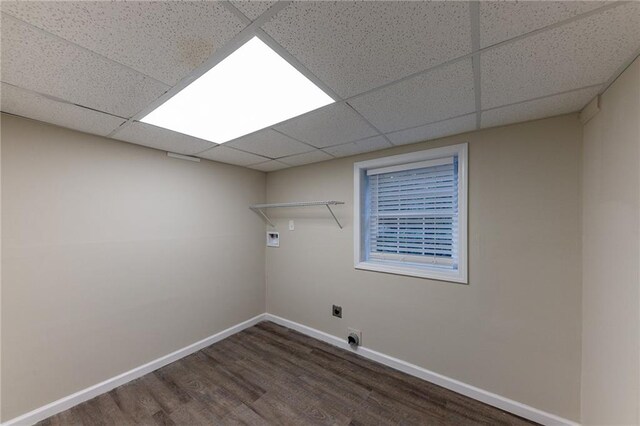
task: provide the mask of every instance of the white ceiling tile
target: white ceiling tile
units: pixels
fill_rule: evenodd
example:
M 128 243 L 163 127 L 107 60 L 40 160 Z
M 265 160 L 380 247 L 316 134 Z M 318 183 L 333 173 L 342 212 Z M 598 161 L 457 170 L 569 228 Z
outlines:
M 208 149 L 216 146 L 216 144 L 211 142 L 148 124 L 140 122 L 134 122 L 119 130 L 112 138 L 162 150 L 187 155 L 191 155 Z
M 2 14 L 2 42 L 1 65 L 2 81 L 14 85 L 59 98 L 80 105 L 126 118 L 134 115 L 166 91 L 169 87 L 143 75 L 86 50 Z
M 225 146 L 236 148 L 270 158 L 277 158 L 312 151 L 314 148 L 275 131 L 270 129 L 265 129 L 226 143 Z
M 276 3 L 276 1 L 256 0 L 233 0 L 230 2 L 250 19 L 255 20 L 256 19 Z
M 372 1 L 352 2 L 298 1 L 287 7 L 263 27 L 266 32 L 302 63 L 322 81 L 344 98 L 363 92 L 468 53 L 471 49 L 469 6 L 466 2 L 422 2 L 418 1 L 378 2 Z
M 481 55 L 482 108 L 486 109 L 534 98 L 605 82 L 627 60 L 633 55 L 640 45 L 640 2 L 632 2 L 609 9 L 595 15 L 492 49 Z
M 176 83 L 205 61 L 217 50 L 243 29 L 242 23 L 219 2 L 211 1 L 196 2 L 188 1 L 151 1 L 129 2 L 91 1 L 62 1 L 10 2 L 2 1 L 2 11 L 8 13 L 47 31 L 171 85 Z
M 327 106 L 276 126 L 274 128 L 299 140 L 303 141 L 319 148 L 348 142 L 376 135 L 377 133 L 364 119 L 349 106 L 344 103 L 335 103 Z
M 199 157 L 225 163 L 243 166 L 253 165 L 266 162 L 270 159 L 267 158 L 228 147 L 220 145 L 214 148 L 196 155 Z
M 386 135 L 394 145 L 399 145 L 415 143 L 440 138 L 446 136 L 467 132 L 476 129 L 476 113 L 468 115 L 408 129 L 390 133 Z
M 105 136 L 124 123 L 124 119 L 74 105 L 53 100 L 43 96 L 2 83 L 1 88 L 1 111 L 29 118 L 88 133 Z
M 387 142 L 383 136 L 376 136 L 374 137 L 342 145 L 333 146 L 333 147 L 324 148 L 325 151 L 336 157 L 343 157 L 373 151 L 385 149 L 392 147 L 392 145 Z
M 274 160 L 269 161 L 249 166 L 249 168 L 266 172 L 270 172 L 283 169 L 290 167 L 290 166 L 281 162 Z
M 591 100 L 598 94 L 600 87 L 596 87 L 573 91 L 573 92 L 552 96 L 515 105 L 502 107 L 483 112 L 481 119 L 481 127 L 485 128 L 538 119 L 563 114 L 579 111 Z
M 606 5 L 607 1 L 486 1 L 480 3 L 480 25 L 481 47 L 489 46 L 500 42 L 582 14 Z
M 333 157 L 319 150 L 310 152 L 291 156 L 279 159 L 279 161 L 292 166 L 298 166 L 313 163 L 329 160 L 333 158 Z
M 465 59 L 435 70 L 403 81 L 348 101 L 351 105 L 376 127 L 385 133 L 433 122 L 468 113 L 475 110 L 475 99 L 471 59 Z

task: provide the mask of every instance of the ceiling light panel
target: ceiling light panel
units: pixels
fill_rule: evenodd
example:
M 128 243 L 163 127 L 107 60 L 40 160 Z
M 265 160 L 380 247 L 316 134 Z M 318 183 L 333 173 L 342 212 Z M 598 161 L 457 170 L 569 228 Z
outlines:
M 214 67 L 146 116 L 140 121 L 217 143 L 223 143 L 318 108 L 333 102 L 333 99 L 281 57 L 258 38 L 254 37 Z

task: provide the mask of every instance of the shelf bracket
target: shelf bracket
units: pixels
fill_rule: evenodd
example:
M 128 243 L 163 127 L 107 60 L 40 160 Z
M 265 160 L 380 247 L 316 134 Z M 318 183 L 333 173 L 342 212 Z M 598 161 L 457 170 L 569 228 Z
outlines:
M 283 208 L 287 207 L 291 208 L 296 207 L 319 206 L 326 206 L 335 221 L 340 229 L 344 229 L 331 208 L 331 205 L 340 205 L 345 203 L 343 201 L 320 201 L 300 202 L 284 203 L 262 204 L 251 205 L 249 209 L 261 215 L 270 226 L 275 227 L 275 226 L 265 211 L 267 208 Z

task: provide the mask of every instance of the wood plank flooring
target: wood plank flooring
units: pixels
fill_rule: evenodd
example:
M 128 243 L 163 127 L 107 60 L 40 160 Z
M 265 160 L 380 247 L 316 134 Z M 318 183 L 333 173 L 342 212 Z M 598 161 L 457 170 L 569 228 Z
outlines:
M 531 422 L 400 372 L 269 322 L 264 322 L 82 404 L 42 421 L 40 425 L 302 425 L 388 425 L 527 425 Z

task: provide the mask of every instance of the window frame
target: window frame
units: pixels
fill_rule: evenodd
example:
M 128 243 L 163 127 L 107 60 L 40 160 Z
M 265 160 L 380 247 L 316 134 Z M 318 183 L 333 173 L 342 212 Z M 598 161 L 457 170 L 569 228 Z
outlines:
M 458 144 L 369 160 L 354 163 L 354 269 L 380 272 L 467 284 L 468 280 L 467 267 L 468 257 L 467 230 L 468 214 L 467 210 L 468 184 L 468 143 Z M 367 233 L 364 228 L 367 222 L 365 217 L 366 211 L 366 186 L 367 170 L 415 164 L 418 169 L 421 162 L 443 158 L 453 156 L 458 156 L 458 270 L 453 270 L 435 265 L 410 263 L 388 262 L 378 260 L 366 259 L 366 241 Z

